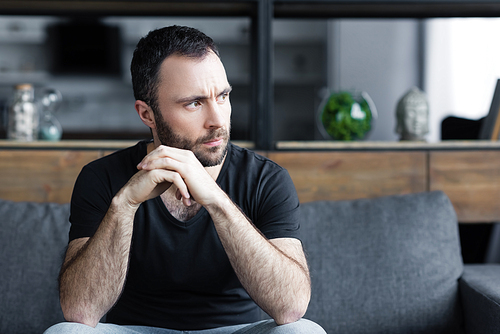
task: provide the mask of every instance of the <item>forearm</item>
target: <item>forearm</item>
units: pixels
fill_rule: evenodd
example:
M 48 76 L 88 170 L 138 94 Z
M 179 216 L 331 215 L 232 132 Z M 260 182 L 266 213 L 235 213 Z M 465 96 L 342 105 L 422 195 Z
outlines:
M 60 296 L 62 309 L 66 320 L 95 326 L 101 318 L 114 304 L 121 293 L 124 284 L 127 271 L 133 223 L 134 210 L 123 210 L 118 200 L 115 198 L 94 236 L 87 241 L 84 246 L 69 258 L 67 257 L 64 265 L 61 270 L 60 279 Z
M 199 204 L 206 208 L 211 216 L 223 246 L 234 269 L 243 286 L 252 298 L 270 315 L 280 324 L 298 320 L 306 311 L 310 296 L 310 285 L 307 265 L 299 241 L 279 244 L 274 239 L 271 243 L 258 231 L 239 209 L 220 188 L 215 182 L 221 167 L 212 167 L 204 169 L 200 162 L 192 152 L 164 146 L 160 146 L 146 157 L 137 167 L 142 170 L 165 170 L 171 172 L 175 171 L 177 178 L 171 179 L 186 199 L 191 197 Z M 301 257 L 296 256 L 299 252 Z
M 234 203 L 227 196 L 217 204 L 206 208 L 210 213 L 224 248 L 235 271 L 243 286 L 260 307 L 270 315 L 279 324 L 289 323 L 298 320 L 305 313 L 310 297 L 310 278 L 305 260 L 301 263 L 282 251 L 260 233 Z M 303 254 L 301 248 L 299 253 Z

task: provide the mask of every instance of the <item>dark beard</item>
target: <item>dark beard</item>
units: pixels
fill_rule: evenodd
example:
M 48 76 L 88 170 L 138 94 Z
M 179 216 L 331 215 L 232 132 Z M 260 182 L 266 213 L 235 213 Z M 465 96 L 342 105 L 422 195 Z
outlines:
M 194 142 L 173 132 L 172 128 L 164 121 L 162 116 L 158 113 L 154 111 L 157 134 L 162 145 L 188 150 L 192 151 L 196 157 L 204 167 L 211 167 L 219 165 L 222 163 L 226 155 L 228 148 L 229 134 L 227 130 L 222 128 L 216 129 L 212 129 L 206 136 L 199 138 Z M 224 143 L 216 147 L 212 147 L 207 150 L 203 150 L 199 149 L 199 146 L 206 142 L 216 138 L 222 138 L 224 139 Z

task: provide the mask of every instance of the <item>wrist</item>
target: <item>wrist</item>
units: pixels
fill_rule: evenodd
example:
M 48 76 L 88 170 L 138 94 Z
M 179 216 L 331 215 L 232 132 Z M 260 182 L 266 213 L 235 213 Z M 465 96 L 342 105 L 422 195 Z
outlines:
M 220 190 L 220 195 L 214 196 L 210 204 L 205 206 L 206 209 L 213 218 L 216 215 L 223 215 L 225 216 L 230 215 L 234 215 L 235 210 L 240 213 L 240 210 L 224 191 Z
M 112 211 L 123 214 L 133 216 L 139 207 L 141 203 L 132 203 L 125 194 L 123 189 L 122 189 L 113 197 L 110 208 Z

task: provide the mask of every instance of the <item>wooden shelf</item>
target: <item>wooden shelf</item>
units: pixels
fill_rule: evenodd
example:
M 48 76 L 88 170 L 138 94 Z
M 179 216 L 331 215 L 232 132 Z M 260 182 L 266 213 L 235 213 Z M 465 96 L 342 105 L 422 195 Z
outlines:
M 355 151 L 378 150 L 479 150 L 500 149 L 500 141 L 476 140 L 469 140 L 459 141 L 451 140 L 449 141 L 443 141 L 435 143 L 417 142 L 406 141 L 402 142 L 398 142 L 380 141 L 381 142 L 369 141 L 343 142 L 337 141 L 284 141 L 276 143 L 276 150 L 286 150 L 299 151 L 304 150 L 313 151 L 317 150 L 336 151 Z
M 134 145 L 140 140 L 72 140 L 50 141 L 41 141 L 43 140 L 27 142 L 10 140 L 0 140 L 0 150 L 76 150 L 116 150 L 126 148 Z M 250 142 L 242 141 L 233 141 L 236 145 L 247 148 L 252 149 L 254 145 Z
M 62 0 L 2 0 L 0 3 L 0 14 L 5 15 L 77 15 L 118 16 L 176 16 L 180 15 L 189 16 L 248 16 L 255 12 L 253 3 L 257 1 L 243 1 L 239 0 L 227 1 L 185 1 L 169 1 L 149 0 L 144 1 L 130 0 L 76 0 L 72 1 Z
M 257 2 L 265 2 L 272 6 L 274 17 L 306 17 L 325 18 L 346 17 L 359 18 L 365 17 L 378 18 L 413 18 L 436 17 L 493 17 L 500 16 L 500 2 L 493 0 L 466 1 L 448 0 L 349 0 L 316 0 L 312 1 L 298 0 L 244 0 L 220 1 L 172 0 L 168 1 L 154 0 L 139 1 L 135 0 L 75 0 L 71 1 L 63 0 L 2 0 L 0 4 L 0 14 L 5 15 L 108 15 L 116 16 L 123 15 L 136 16 L 140 15 L 157 16 L 250 16 L 255 14 Z
M 295 185 L 301 202 L 321 200 L 341 200 L 376 197 L 436 190 L 442 190 L 449 196 L 456 210 L 460 222 L 474 223 L 500 221 L 500 208 L 497 203 L 500 196 L 500 143 L 487 141 L 451 141 L 433 144 L 410 142 L 353 142 L 349 143 L 327 142 L 293 142 L 279 143 L 282 149 L 258 152 L 287 169 Z M 133 145 L 138 141 L 87 141 L 65 140 L 57 142 L 38 141 L 34 142 L 20 142 L 0 140 L 0 198 L 20 201 L 55 202 L 64 203 L 69 201 L 73 185 L 80 170 L 87 163 L 119 149 Z M 237 145 L 252 148 L 253 143 L 235 141 Z
M 273 42 L 271 33 L 273 20 L 277 18 L 421 18 L 444 17 L 500 17 L 500 0 L 317 0 L 311 1 L 297 0 L 128 0 L 3 0 L 0 3 L 0 15 L 35 15 L 84 17 L 127 16 L 143 16 L 156 17 L 160 16 L 211 17 L 248 17 L 251 21 L 250 45 L 252 64 L 249 80 L 252 94 L 250 110 L 252 128 L 250 132 L 256 148 L 260 150 L 271 150 L 275 148 L 273 140 L 274 101 L 273 68 Z
M 419 18 L 442 17 L 500 17 L 500 0 L 383 0 L 317 0 L 313 1 L 295 0 L 234 0 L 230 1 L 150 0 L 0 0 L 0 15 L 103 16 L 247 16 L 252 20 L 250 45 L 253 66 L 250 78 L 252 97 L 252 139 L 256 142 L 236 142 L 241 146 L 257 149 L 261 153 L 287 168 L 295 184 L 301 201 L 365 198 L 434 190 L 442 190 L 449 196 L 456 210 L 460 222 L 485 222 L 500 221 L 500 210 L 497 202 L 500 197 L 500 141 L 449 141 L 437 143 L 405 142 L 273 142 L 273 108 L 272 45 L 271 30 L 273 18 Z M 63 140 L 59 142 L 32 142 L 28 143 L 0 140 L 0 198 L 16 200 L 47 201 L 64 203 L 69 201 L 75 179 L 83 165 L 116 150 L 133 145 L 138 141 L 108 140 Z
M 311 150 L 296 146 L 292 149 L 266 152 L 268 157 L 288 170 L 297 190 L 301 202 L 325 200 L 345 200 L 361 198 L 371 198 L 391 195 L 440 190 L 447 194 L 455 208 L 459 222 L 472 223 L 500 222 L 500 208 L 497 203 L 500 196 L 500 146 L 498 142 L 481 142 L 457 142 L 428 144 L 406 143 L 357 143 L 325 145 L 328 149 Z
M 373 0 L 352 0 L 348 1 L 336 0 L 323 0 L 307 1 L 293 0 L 279 1 L 274 1 L 274 16 L 279 17 L 350 18 L 420 18 L 443 17 L 495 17 L 500 16 L 500 2 L 495 0 L 464 1 L 448 0 L 392 0 L 387 1 Z
M 123 140 L 115 141 L 110 140 L 106 141 L 102 140 L 91 140 L 87 141 L 75 140 L 47 141 L 34 141 L 28 142 L 9 140 L 0 140 L 0 149 L 49 149 L 68 149 L 72 150 L 85 149 L 103 149 L 107 150 L 112 149 L 119 149 L 131 146 L 139 141 L 127 141 Z
M 276 143 L 276 151 L 403 151 L 422 150 L 426 151 L 445 150 L 500 150 L 500 141 L 476 140 L 456 141 L 452 140 L 434 143 L 418 142 L 377 142 L 369 141 L 349 142 L 327 141 L 281 141 Z M 27 142 L 8 140 L 0 140 L 0 149 L 100 149 L 109 150 L 125 148 L 134 145 L 139 140 L 83 140 L 37 141 Z M 237 145 L 251 149 L 255 147 L 254 143 L 247 141 L 231 141 Z

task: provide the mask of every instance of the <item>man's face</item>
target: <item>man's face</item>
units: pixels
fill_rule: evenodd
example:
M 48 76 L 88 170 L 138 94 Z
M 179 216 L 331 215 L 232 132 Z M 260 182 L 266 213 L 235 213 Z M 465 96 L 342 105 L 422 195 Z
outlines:
M 160 68 L 160 82 L 158 90 L 158 104 L 159 110 L 155 110 L 156 139 L 163 145 L 191 150 L 202 164 L 206 167 L 218 165 L 222 162 L 225 156 L 229 139 L 231 107 L 229 99 L 230 88 L 223 65 L 217 56 L 210 52 L 203 60 L 174 55 L 165 59 Z

